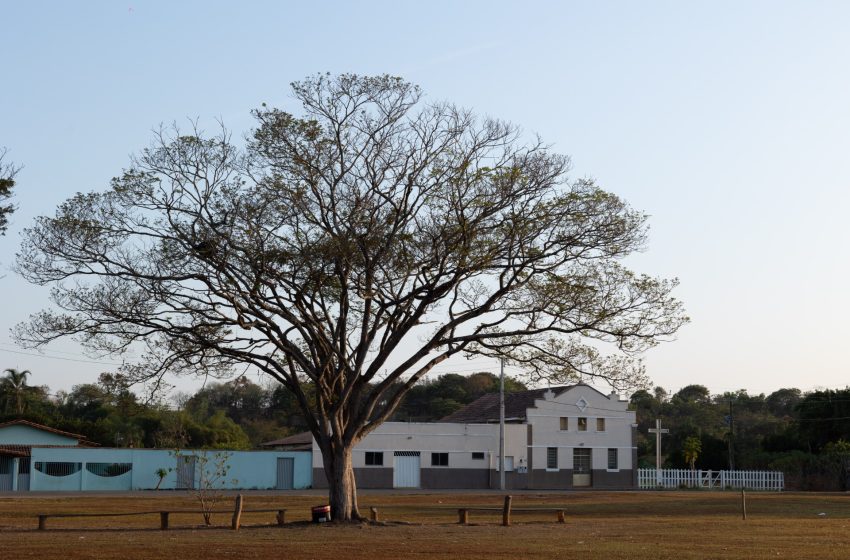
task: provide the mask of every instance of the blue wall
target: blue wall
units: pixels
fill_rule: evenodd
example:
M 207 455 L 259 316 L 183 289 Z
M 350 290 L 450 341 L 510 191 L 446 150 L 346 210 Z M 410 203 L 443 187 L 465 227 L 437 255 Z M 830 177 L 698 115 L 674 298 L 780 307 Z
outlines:
M 115 490 L 142 490 L 155 488 L 159 479 L 155 472 L 161 468 L 169 472 L 161 484 L 160 489 L 175 489 L 177 481 L 175 452 L 170 450 L 149 449 L 71 448 L 34 448 L 32 450 L 32 461 L 30 489 L 34 491 Z M 312 484 L 311 452 L 269 451 L 245 451 L 181 450 L 180 455 L 194 455 L 199 457 L 196 473 L 196 485 L 200 474 L 201 465 L 205 456 L 208 471 L 213 468 L 218 453 L 228 453 L 227 463 L 230 467 L 222 487 L 228 489 L 275 489 L 277 480 L 277 458 L 294 458 L 294 489 L 309 488 Z M 127 473 L 112 477 L 99 476 L 90 472 L 85 466 L 92 463 L 129 463 L 133 468 Z M 77 471 L 65 476 L 52 476 L 39 471 L 35 463 L 79 463 L 80 467 Z

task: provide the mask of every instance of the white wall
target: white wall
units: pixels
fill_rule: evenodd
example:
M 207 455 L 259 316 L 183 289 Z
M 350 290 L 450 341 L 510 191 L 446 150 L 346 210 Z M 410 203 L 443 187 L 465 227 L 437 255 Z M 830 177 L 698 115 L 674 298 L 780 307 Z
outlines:
M 578 385 L 548 399 L 535 400 L 535 407 L 528 409 L 528 422 L 532 427 L 533 468 L 546 469 L 547 447 L 558 447 L 558 469 L 571 469 L 573 464 L 573 448 L 592 448 L 592 469 L 607 469 L 607 449 L 618 448 L 618 470 L 632 469 L 632 424 L 636 423 L 635 412 L 627 410 L 628 403 L 615 395 L 607 397 L 589 386 Z M 587 418 L 587 431 L 578 431 L 579 418 Z M 560 417 L 568 417 L 568 429 L 564 432 L 560 428 Z M 605 431 L 597 431 L 597 418 L 605 418 Z
M 396 451 L 419 451 L 423 456 L 422 467 L 430 467 L 430 458 L 427 454 L 434 452 L 449 452 L 449 467 L 474 469 L 495 468 L 498 463 L 499 441 L 499 424 L 421 423 L 386 422 L 374 430 L 355 447 L 352 459 L 355 468 L 366 467 L 364 454 L 368 451 L 384 452 L 384 467 L 392 466 L 392 453 Z M 526 461 L 526 425 L 508 424 L 506 428 L 505 444 L 506 456 L 514 456 L 514 466 Z M 314 440 L 313 445 L 313 468 L 323 468 L 321 451 Z M 472 460 L 472 452 L 485 452 L 485 460 Z
M 632 469 L 632 426 L 636 421 L 634 411 L 627 411 L 628 403 L 616 396 L 607 396 L 586 385 L 578 385 L 556 395 L 552 393 L 550 399 L 537 400 L 534 407 L 527 410 L 528 423 L 533 429 L 532 439 L 533 469 L 546 469 L 547 447 L 558 447 L 558 469 L 573 469 L 573 449 L 580 447 L 592 449 L 592 468 L 607 470 L 608 448 L 618 448 L 618 470 Z M 384 452 L 383 467 L 392 467 L 392 455 L 394 451 L 419 451 L 422 455 L 422 467 L 430 467 L 430 452 L 449 452 L 449 468 L 497 468 L 499 448 L 499 424 L 422 423 L 387 422 L 377 428 L 355 447 L 352 459 L 355 468 L 366 467 L 364 454 L 368 451 Z M 505 455 L 513 458 L 514 469 L 528 465 L 528 424 L 506 424 Z M 323 468 L 321 451 L 313 440 L 313 468 Z M 587 431 L 578 431 L 578 418 L 587 418 Z M 485 452 L 485 461 L 472 460 L 472 452 Z M 568 430 L 560 430 L 560 417 L 568 417 Z M 597 418 L 605 418 L 605 431 L 597 431 Z

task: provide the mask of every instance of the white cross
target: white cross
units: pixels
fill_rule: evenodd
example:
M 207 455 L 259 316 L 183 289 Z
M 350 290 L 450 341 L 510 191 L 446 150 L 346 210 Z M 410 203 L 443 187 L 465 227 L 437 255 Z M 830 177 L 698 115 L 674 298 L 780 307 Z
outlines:
M 656 428 L 650 428 L 647 432 L 656 434 L 656 468 L 657 482 L 660 486 L 662 480 L 661 473 L 661 451 L 660 453 L 661 437 L 662 434 L 669 434 L 669 429 L 662 429 L 660 419 L 656 419 Z

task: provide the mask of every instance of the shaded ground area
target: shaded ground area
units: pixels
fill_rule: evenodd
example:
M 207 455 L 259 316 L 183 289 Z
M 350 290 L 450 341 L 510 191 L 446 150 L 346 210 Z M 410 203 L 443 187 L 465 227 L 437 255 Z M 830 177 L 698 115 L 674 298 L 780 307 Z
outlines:
M 850 496 L 839 494 L 748 494 L 748 521 L 741 521 L 739 492 L 642 492 L 612 493 L 564 493 L 515 494 L 514 507 L 564 507 L 567 511 L 567 524 L 555 524 L 554 514 L 515 514 L 512 527 L 500 527 L 500 513 L 472 513 L 470 526 L 456 525 L 458 506 L 499 506 L 503 500 L 499 494 L 402 494 L 376 493 L 361 496 L 361 509 L 377 506 L 381 520 L 392 521 L 386 525 L 362 524 L 344 527 L 308 524 L 310 507 L 322 502 L 318 495 L 249 493 L 245 507 L 286 507 L 288 525 L 276 528 L 272 514 L 245 514 L 242 521 L 249 526 L 237 533 L 225 528 L 202 528 L 200 514 L 178 514 L 170 521 L 175 530 L 160 532 L 158 515 L 115 518 L 49 519 L 48 531 L 36 531 L 36 514 L 61 512 L 140 511 L 197 507 L 191 496 L 168 493 L 148 493 L 130 496 L 0 497 L 0 539 L 4 558 L 33 558 L 59 554 L 64 560 L 83 558 L 116 559 L 177 557 L 181 560 L 216 558 L 320 558 L 377 560 L 395 558 L 571 558 L 606 559 L 761 558 L 842 559 L 850 557 Z M 214 516 L 213 522 L 222 527 L 229 523 L 229 515 Z

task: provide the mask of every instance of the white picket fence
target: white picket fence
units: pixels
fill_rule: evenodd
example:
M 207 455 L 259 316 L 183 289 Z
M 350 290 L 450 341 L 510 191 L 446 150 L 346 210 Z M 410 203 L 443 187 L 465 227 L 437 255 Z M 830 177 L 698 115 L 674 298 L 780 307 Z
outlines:
M 658 473 L 653 469 L 638 469 L 638 486 L 642 489 L 670 488 L 668 489 L 687 488 L 730 489 L 743 489 L 773 491 L 782 491 L 784 487 L 784 473 L 780 471 L 730 471 L 726 470 L 716 471 L 709 470 L 663 469 Z

